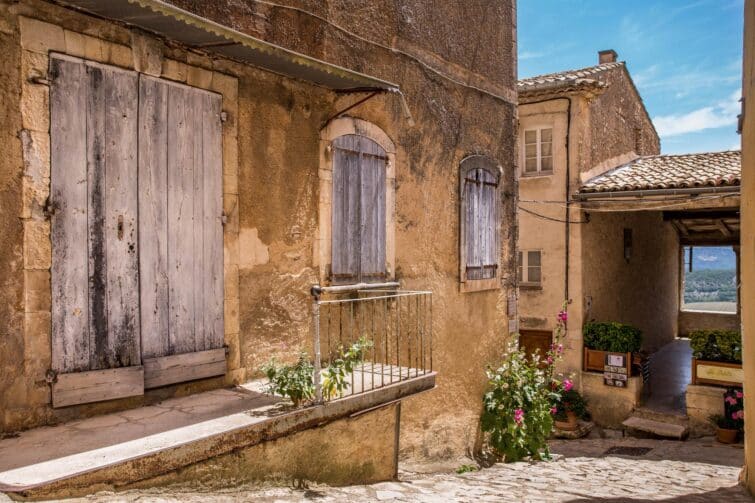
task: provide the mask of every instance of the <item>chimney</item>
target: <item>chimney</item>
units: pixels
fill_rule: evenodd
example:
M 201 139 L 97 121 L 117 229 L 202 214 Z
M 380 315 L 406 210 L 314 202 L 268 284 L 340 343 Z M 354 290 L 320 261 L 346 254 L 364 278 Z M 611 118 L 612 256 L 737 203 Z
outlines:
M 616 62 L 618 58 L 618 54 L 612 48 L 607 50 L 602 50 L 598 52 L 599 60 L 599 64 L 610 63 Z

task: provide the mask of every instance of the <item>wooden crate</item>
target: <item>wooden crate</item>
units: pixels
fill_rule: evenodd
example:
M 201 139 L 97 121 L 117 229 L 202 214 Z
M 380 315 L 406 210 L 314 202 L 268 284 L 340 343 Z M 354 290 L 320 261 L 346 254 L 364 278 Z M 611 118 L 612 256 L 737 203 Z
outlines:
M 583 371 L 591 371 L 603 373 L 604 371 L 606 354 L 611 352 L 590 349 L 585 347 L 583 357 Z M 627 377 L 632 377 L 632 353 L 626 353 L 626 360 Z

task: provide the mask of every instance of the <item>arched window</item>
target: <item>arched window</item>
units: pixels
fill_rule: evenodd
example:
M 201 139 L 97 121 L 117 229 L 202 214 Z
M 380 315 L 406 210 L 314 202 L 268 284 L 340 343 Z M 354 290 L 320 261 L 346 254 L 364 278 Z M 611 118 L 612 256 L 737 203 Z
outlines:
M 388 159 L 386 152 L 378 143 L 364 136 L 348 134 L 337 137 L 332 143 L 333 166 L 332 179 L 332 236 L 331 245 L 332 255 L 331 272 L 333 281 L 341 283 L 378 281 L 386 278 L 386 167 Z
M 460 169 L 460 194 L 461 198 L 460 219 L 461 224 L 460 245 L 461 269 L 460 274 L 462 285 L 462 291 L 473 291 L 497 288 L 500 286 L 500 224 L 499 217 L 500 213 L 499 192 L 500 171 L 495 161 L 488 157 L 476 155 L 465 158 L 462 162 Z

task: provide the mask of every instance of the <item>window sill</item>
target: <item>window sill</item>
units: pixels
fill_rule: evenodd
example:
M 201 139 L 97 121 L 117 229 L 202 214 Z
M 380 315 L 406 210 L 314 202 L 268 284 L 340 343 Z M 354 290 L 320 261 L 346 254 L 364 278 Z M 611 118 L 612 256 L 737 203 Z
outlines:
M 480 280 L 468 280 L 460 283 L 460 293 L 466 293 L 494 290 L 501 290 L 500 278 L 496 277 L 495 278 Z
M 520 283 L 519 286 L 520 290 L 540 291 L 544 289 L 543 288 L 542 284 Z
M 543 172 L 531 173 L 521 173 L 520 178 L 540 178 L 552 176 L 554 173 L 554 171 L 541 171 Z

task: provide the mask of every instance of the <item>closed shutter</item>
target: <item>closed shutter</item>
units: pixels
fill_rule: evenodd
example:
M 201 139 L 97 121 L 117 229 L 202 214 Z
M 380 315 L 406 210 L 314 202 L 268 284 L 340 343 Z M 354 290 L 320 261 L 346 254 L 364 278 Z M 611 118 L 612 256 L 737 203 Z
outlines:
M 333 281 L 343 283 L 379 280 L 385 278 L 386 246 L 385 193 L 387 156 L 384 150 L 375 142 L 365 137 L 356 135 L 344 135 L 333 141 L 333 158 L 332 255 L 331 269 Z
M 498 178 L 489 166 L 482 167 L 482 158 L 476 157 L 469 159 L 470 163 L 462 166 L 463 180 L 463 204 L 464 234 L 462 238 L 462 246 L 464 251 L 465 279 L 470 280 L 491 279 L 496 277 L 498 266 L 498 259 L 500 246 L 498 231 Z
M 178 382 L 224 374 L 226 369 L 223 323 L 223 281 L 221 99 L 219 95 L 143 75 L 139 86 L 140 104 L 140 182 L 139 203 L 142 244 L 140 251 L 140 266 L 142 274 L 142 332 L 151 334 L 144 344 L 145 387 L 150 388 Z
M 71 58 L 53 55 L 50 60 L 52 80 L 50 100 L 51 116 L 51 199 L 54 209 L 52 220 L 52 367 L 58 375 L 53 387 L 53 403 L 56 407 L 142 394 L 143 385 L 140 346 L 137 209 L 137 73 Z

